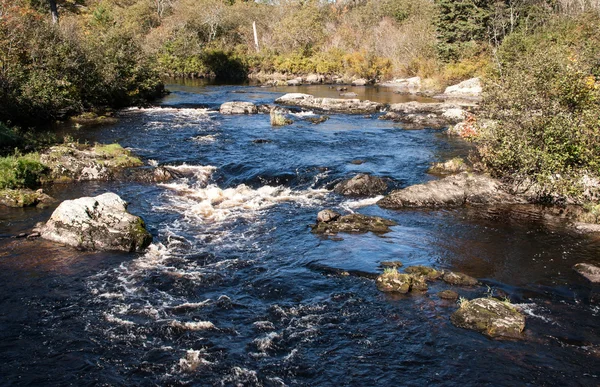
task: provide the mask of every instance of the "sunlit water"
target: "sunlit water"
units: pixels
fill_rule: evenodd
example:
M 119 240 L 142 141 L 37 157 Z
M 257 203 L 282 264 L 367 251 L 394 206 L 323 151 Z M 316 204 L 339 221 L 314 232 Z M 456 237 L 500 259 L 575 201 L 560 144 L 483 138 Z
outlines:
M 96 182 L 52 187 L 48 191 L 60 200 L 114 191 L 130 203 L 129 210 L 143 217 L 156 240 L 144 254 L 81 252 L 48 242 L 9 238 L 50 217 L 52 209 L 0 209 L 0 373 L 1 385 L 199 385 L 287 386 L 451 385 L 598 385 L 600 374 L 599 306 L 589 302 L 593 289 L 570 268 L 576 262 L 600 263 L 599 240 L 574 234 L 559 223 L 523 216 L 519 211 L 475 208 L 428 211 L 416 210 L 390 211 L 377 208 L 374 199 L 358 200 L 341 197 L 330 191 L 335 183 L 362 171 L 391 179 L 397 188 L 434 179 L 425 173 L 430 163 L 466 153 L 469 147 L 434 130 L 406 131 L 399 125 L 373 117 L 334 115 L 324 124 L 312 125 L 301 113 L 289 127 L 271 128 L 268 116 L 222 116 L 211 110 L 229 99 L 269 103 L 289 89 L 231 86 L 171 85 L 172 93 L 157 107 L 121 111 L 119 124 L 72 132 L 81 141 L 118 142 L 133 149 L 147 164 L 176 166 L 186 177 L 167 183 Z M 377 291 L 372 278 L 381 271 L 380 262 L 392 260 L 462 271 L 479 278 L 488 286 L 456 290 L 467 299 L 503 290 L 528 313 L 524 341 L 498 341 L 452 326 L 448 319 L 457 306 L 434 295 L 449 286 L 435 282 L 426 295 L 391 297 Z M 309 233 L 318 211 L 324 208 L 382 216 L 398 223 L 388 235 L 341 235 L 337 238 L 322 238 Z M 389 103 L 392 93 L 368 89 L 369 98 Z M 325 96 L 333 92 L 326 85 L 303 90 Z

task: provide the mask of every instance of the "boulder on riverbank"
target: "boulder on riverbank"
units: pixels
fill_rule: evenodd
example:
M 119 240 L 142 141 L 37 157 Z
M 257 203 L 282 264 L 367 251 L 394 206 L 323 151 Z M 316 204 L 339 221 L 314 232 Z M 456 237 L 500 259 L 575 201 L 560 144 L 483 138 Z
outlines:
M 378 112 L 383 108 L 382 104 L 366 100 L 335 98 L 317 98 L 312 95 L 299 93 L 289 93 L 275 100 L 275 102 L 282 105 L 295 106 L 321 110 L 323 111 L 353 114 L 361 114 Z
M 573 269 L 592 283 L 599 284 L 600 282 L 600 267 L 591 264 L 583 263 L 579 263 L 574 265 Z
M 0 191 L 0 205 L 16 208 L 37 206 L 38 207 L 45 207 L 56 201 L 55 199 L 44 193 L 42 189 L 39 189 L 35 191 L 30 189 L 4 189 Z
M 317 224 L 312 226 L 312 232 L 318 234 L 324 234 L 329 235 L 336 234 L 340 232 L 349 233 L 365 233 L 369 232 L 378 233 L 386 233 L 391 231 L 390 226 L 398 225 L 394 222 L 380 217 L 357 214 L 351 214 L 342 216 L 331 210 L 324 210 L 319 213 L 317 219 Z
M 451 317 L 451 322 L 457 327 L 475 330 L 493 338 L 521 338 L 521 334 L 525 326 L 525 319 L 524 315 L 509 303 L 500 301 L 493 298 L 479 298 L 469 301 L 465 301 L 461 303 L 460 307 Z
M 368 174 L 358 174 L 352 178 L 338 183 L 334 188 L 334 192 L 346 196 L 362 197 L 373 196 L 383 194 L 387 191 L 388 187 L 387 181 L 379 177 L 372 176 Z
M 505 191 L 504 187 L 496 180 L 484 175 L 478 175 L 465 172 L 446 178 L 412 186 L 392 192 L 377 203 L 382 208 L 397 209 L 409 207 L 422 207 L 426 208 L 443 207 L 455 207 L 467 204 L 499 204 L 520 203 L 524 201 L 512 195 Z
M 219 112 L 224 115 L 252 114 L 258 114 L 258 109 L 255 104 L 249 102 L 245 102 L 235 101 L 233 102 L 227 102 L 223 103 L 220 107 Z
M 481 97 L 482 89 L 480 78 L 471 78 L 454 85 L 447 87 L 444 92 L 440 97 L 445 98 L 456 98 L 477 99 Z
M 395 79 L 391 81 L 380 84 L 382 86 L 394 88 L 394 92 L 401 94 L 417 94 L 421 92 L 422 80 L 419 76 L 415 77 L 400 79 Z
M 114 177 L 115 173 L 129 167 L 141 166 L 142 162 L 137 158 L 133 156 L 129 150 L 123 148 L 118 144 L 98 144 L 91 146 L 86 144 L 72 143 L 68 143 L 51 147 L 40 156 L 40 161 L 48 167 L 50 171 L 48 176 L 51 181 L 60 183 L 62 182 L 96 180 L 108 180 Z
M 127 203 L 114 193 L 106 193 L 95 197 L 86 197 L 62 202 L 54 212 L 46 224 L 39 228 L 41 237 L 49 240 L 86 250 L 117 250 L 129 252 L 144 250 L 152 241 L 152 236 L 146 229 L 142 219 L 127 212 Z

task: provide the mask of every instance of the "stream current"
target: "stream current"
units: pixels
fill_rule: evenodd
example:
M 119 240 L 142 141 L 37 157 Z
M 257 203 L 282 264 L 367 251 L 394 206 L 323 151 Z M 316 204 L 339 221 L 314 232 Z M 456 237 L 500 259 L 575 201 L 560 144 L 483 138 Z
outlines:
M 144 218 L 155 240 L 145 253 L 83 252 L 44 241 L 10 238 L 49 218 L 54 208 L 0 209 L 0 386 L 40 385 L 112 386 L 125 385 L 352 386 L 397 385 L 492 386 L 541 385 L 597 386 L 600 382 L 600 306 L 590 301 L 596 290 L 570 268 L 577 262 L 600 264 L 600 239 L 571 232 L 565 225 L 520 210 L 471 208 L 391 211 L 375 206 L 376 199 L 351 199 L 332 193 L 333 184 L 361 172 L 389 178 L 397 189 L 434 179 L 425 172 L 431 163 L 467 154 L 469 146 L 435 130 L 404 130 L 400 124 L 360 115 L 332 114 L 327 122 L 317 125 L 304 120 L 310 112 L 296 113 L 294 125 L 272 129 L 268 115 L 224 116 L 213 110 L 224 102 L 234 100 L 270 103 L 285 92 L 307 92 L 320 96 L 334 96 L 327 86 L 273 89 L 248 86 L 215 86 L 190 83 L 168 85 L 172 93 L 153 108 L 130 108 L 119 113 L 119 123 L 69 131 L 79 141 L 116 142 L 130 149 L 147 164 L 174 166 L 187 177 L 164 184 L 121 182 L 91 182 L 49 187 L 48 193 L 61 200 L 113 191 L 130 203 L 129 211 Z M 380 262 L 394 260 L 465 272 L 485 283 L 477 288 L 451 288 L 467 299 L 504 292 L 526 312 L 527 324 L 523 341 L 493 341 L 478 333 L 454 327 L 448 319 L 458 306 L 434 295 L 450 286 L 434 282 L 426 295 L 390 296 L 377 291 L 373 278 L 382 271 Z M 398 222 L 387 235 L 345 234 L 327 238 L 311 234 L 309 226 L 323 208 L 381 216 Z M 355 88 L 362 98 L 389 103 L 407 99 L 384 90 Z

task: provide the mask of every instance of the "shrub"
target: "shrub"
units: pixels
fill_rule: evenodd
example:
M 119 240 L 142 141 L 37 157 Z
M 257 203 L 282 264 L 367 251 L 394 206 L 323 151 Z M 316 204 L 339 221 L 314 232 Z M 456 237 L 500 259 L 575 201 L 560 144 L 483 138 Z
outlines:
M 477 152 L 485 168 L 496 176 L 516 181 L 527 181 L 537 186 L 540 196 L 579 196 L 583 190 L 582 181 L 586 175 L 600 176 L 600 64 L 597 59 L 600 55 L 600 15 L 586 15 L 575 19 L 560 17 L 531 36 L 520 32 L 507 38 L 500 48 L 498 58 L 500 65 L 486 81 L 483 112 L 493 123 L 481 127 Z

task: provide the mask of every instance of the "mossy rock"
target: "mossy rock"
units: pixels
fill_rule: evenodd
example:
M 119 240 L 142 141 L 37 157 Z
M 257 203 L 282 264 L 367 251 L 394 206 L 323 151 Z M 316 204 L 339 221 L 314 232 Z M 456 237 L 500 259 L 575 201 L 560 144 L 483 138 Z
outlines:
M 392 270 L 387 270 L 376 279 L 376 285 L 379 290 L 383 292 L 398 293 L 404 294 L 410 291 L 413 278 L 411 275 L 398 273 L 395 269 L 390 269 Z
M 436 280 L 444 274 L 442 272 L 430 267 L 419 265 L 417 266 L 410 266 L 405 269 L 406 273 L 412 274 L 420 276 L 425 277 L 426 280 Z
M 509 303 L 492 298 L 480 298 L 469 301 L 462 302 L 460 307 L 451 317 L 451 322 L 458 327 L 474 330 L 493 338 L 511 338 L 516 339 L 521 338 L 525 325 L 525 317 L 519 310 Z
M 33 206 L 44 207 L 55 201 L 54 199 L 47 195 L 40 190 L 35 191 L 28 189 L 5 189 L 0 191 L 0 205 L 17 208 L 24 207 L 29 207 Z
M 402 267 L 403 265 L 403 263 L 399 261 L 382 261 L 384 262 L 380 262 L 380 266 L 381 266 L 385 268 L 392 268 L 396 269 Z
M 428 286 L 426 280 L 426 278 L 420 275 L 416 274 L 411 274 L 412 281 L 411 282 L 411 291 L 414 291 L 423 292 L 428 290 Z

